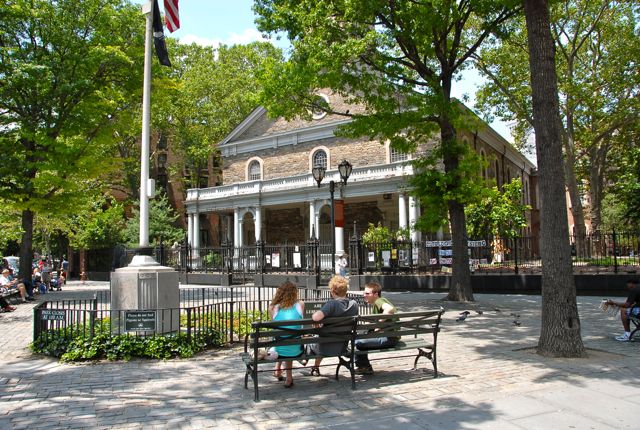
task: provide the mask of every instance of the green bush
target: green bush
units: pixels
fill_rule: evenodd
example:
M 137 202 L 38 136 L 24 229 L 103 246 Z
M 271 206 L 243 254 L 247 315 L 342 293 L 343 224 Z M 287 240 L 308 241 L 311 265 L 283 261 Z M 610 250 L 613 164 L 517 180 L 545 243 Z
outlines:
M 220 346 L 222 342 L 222 337 L 219 332 L 212 330 L 198 331 L 189 338 L 185 333 L 145 336 L 135 336 L 127 334 L 110 335 L 108 321 L 98 321 L 94 329 L 94 335 L 90 337 L 86 325 L 76 325 L 61 329 L 50 330 L 42 334 L 29 346 L 33 352 L 57 357 L 66 362 L 104 359 L 115 360 L 129 360 L 134 357 L 159 359 L 182 358 L 188 358 L 210 346 Z

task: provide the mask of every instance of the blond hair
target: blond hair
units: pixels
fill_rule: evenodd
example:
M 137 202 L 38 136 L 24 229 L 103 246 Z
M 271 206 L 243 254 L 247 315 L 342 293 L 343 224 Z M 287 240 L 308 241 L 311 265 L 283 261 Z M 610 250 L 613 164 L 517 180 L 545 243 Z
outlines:
M 337 275 L 332 277 L 329 283 L 329 288 L 332 293 L 339 297 L 346 297 L 347 292 L 349 287 L 348 282 L 344 277 Z
M 277 305 L 281 308 L 286 309 L 292 307 L 298 300 L 298 290 L 295 284 L 289 281 L 285 281 L 276 291 L 271 303 L 271 306 L 275 306 Z

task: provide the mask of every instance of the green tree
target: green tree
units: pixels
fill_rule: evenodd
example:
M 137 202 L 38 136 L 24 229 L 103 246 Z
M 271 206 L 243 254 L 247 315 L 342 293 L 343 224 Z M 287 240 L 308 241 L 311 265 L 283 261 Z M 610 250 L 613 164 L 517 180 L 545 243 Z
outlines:
M 161 242 L 171 244 L 171 243 L 183 240 L 185 234 L 183 230 L 175 225 L 179 217 L 172 208 L 166 195 L 162 192 L 158 192 L 155 198 L 150 200 L 149 213 L 149 234 L 150 246 L 157 246 Z M 127 220 L 124 232 L 123 232 L 125 243 L 131 247 L 137 247 L 139 242 L 139 208 L 133 208 L 133 217 Z
M 173 169 L 182 172 L 186 169 L 190 174 L 185 188 L 200 186 L 200 171 L 206 170 L 208 161 L 215 149 L 217 144 L 258 105 L 259 80 L 255 77 L 267 59 L 278 61 L 282 55 L 280 50 L 269 43 L 256 42 L 246 45 L 221 46 L 217 49 L 195 45 L 171 45 L 174 69 L 163 71 L 167 76 L 157 78 L 157 84 L 164 89 L 156 93 L 154 105 L 157 106 L 155 125 L 171 139 L 173 152 L 181 156 L 182 164 L 174 165 Z
M 468 147 L 458 140 L 459 129 L 469 127 L 470 116 L 451 96 L 451 85 L 471 56 L 491 33 L 496 31 L 519 11 L 519 2 L 504 0 L 405 2 L 390 0 L 358 1 L 257 0 L 254 7 L 260 29 L 270 33 L 285 32 L 293 46 L 289 61 L 273 65 L 267 70 L 266 79 L 270 84 L 265 91 L 263 101 L 271 115 L 282 115 L 289 118 L 317 109 L 332 110 L 331 106 L 319 104 L 315 93 L 317 89 L 331 88 L 345 98 L 348 104 L 365 107 L 364 113 L 345 111 L 334 112 L 354 119 L 342 130 L 346 135 L 375 137 L 382 141 L 389 140 L 394 148 L 406 152 L 414 152 L 418 146 L 428 144 L 439 131 L 440 138 L 431 152 L 417 161 L 414 191 L 424 204 L 430 204 L 427 213 L 437 213 L 441 224 L 446 208 L 453 235 L 453 271 L 449 300 L 473 300 L 468 259 L 464 206 L 477 192 L 477 167 L 470 168 Z
M 640 76 L 637 72 L 637 59 L 640 55 L 640 44 L 637 8 L 629 1 L 614 2 L 608 1 L 572 0 L 565 2 L 554 2 L 551 9 L 551 29 L 556 51 L 556 66 L 559 84 L 565 166 L 565 178 L 571 202 L 571 208 L 579 242 L 586 232 L 581 194 L 588 192 L 590 196 L 590 217 L 592 229 L 600 229 L 601 202 L 611 181 L 610 157 L 619 145 L 619 136 L 636 123 L 640 114 L 640 101 L 637 96 L 640 85 Z M 494 44 L 487 44 L 477 57 L 478 68 L 490 80 L 478 94 L 480 110 L 491 112 L 507 121 L 516 121 L 520 145 L 524 143 L 533 126 L 525 22 L 520 20 L 511 31 L 493 39 Z
M 0 9 L 0 132 L 0 197 L 10 208 L 21 212 L 21 271 L 28 273 L 31 269 L 34 214 L 58 213 L 62 216 L 85 204 L 87 182 L 112 168 L 112 127 L 117 120 L 120 104 L 141 89 L 144 22 L 137 7 L 124 0 L 9 0 Z
M 522 185 L 519 178 L 514 178 L 511 182 L 504 184 L 501 191 L 497 186 L 488 189 L 480 202 L 471 204 L 466 206 L 467 229 L 469 236 L 473 238 L 480 238 L 492 236 L 502 238 L 514 238 L 521 234 L 522 228 L 527 227 L 526 211 L 532 207 L 522 203 Z
M 542 265 L 542 317 L 540 337 L 537 350 L 539 354 L 547 356 L 582 357 L 586 354 L 580 332 L 580 321 L 577 306 L 570 247 L 564 182 L 557 179 L 563 175 L 561 126 L 559 108 L 557 79 L 554 55 L 554 45 L 550 28 L 549 6 L 546 0 L 523 0 L 526 19 L 532 99 L 532 109 L 539 173 L 539 192 L 541 204 L 541 227 L 540 242 Z
M 123 205 L 110 196 L 106 195 L 99 195 L 81 211 L 75 214 L 72 218 L 69 235 L 69 242 L 72 247 L 78 249 L 96 249 L 113 247 L 123 241 L 123 230 L 125 227 L 125 214 Z

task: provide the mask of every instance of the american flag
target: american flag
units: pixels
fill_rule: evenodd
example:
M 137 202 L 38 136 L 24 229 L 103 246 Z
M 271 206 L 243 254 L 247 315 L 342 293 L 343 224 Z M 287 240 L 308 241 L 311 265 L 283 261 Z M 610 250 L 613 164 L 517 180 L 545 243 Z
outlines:
M 180 28 L 179 13 L 179 0 L 164 0 L 164 5 L 166 24 L 167 28 L 169 32 L 173 32 Z

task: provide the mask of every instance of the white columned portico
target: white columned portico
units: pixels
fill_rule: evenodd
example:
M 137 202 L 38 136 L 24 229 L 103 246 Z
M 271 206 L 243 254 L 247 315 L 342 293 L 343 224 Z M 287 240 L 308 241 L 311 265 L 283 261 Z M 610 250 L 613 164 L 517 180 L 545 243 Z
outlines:
M 260 207 L 256 207 L 255 212 L 254 222 L 255 230 L 255 238 L 256 242 L 260 241 L 261 239 L 261 227 L 262 223 L 261 216 L 261 209 Z
M 407 228 L 407 217 L 406 198 L 405 194 L 401 193 L 400 192 L 398 200 L 399 222 L 399 228 L 402 229 Z
M 411 238 L 412 242 L 416 242 L 420 240 L 419 233 L 415 228 L 415 224 L 419 216 L 419 209 L 418 204 L 414 196 L 409 196 L 409 225 L 411 229 Z

